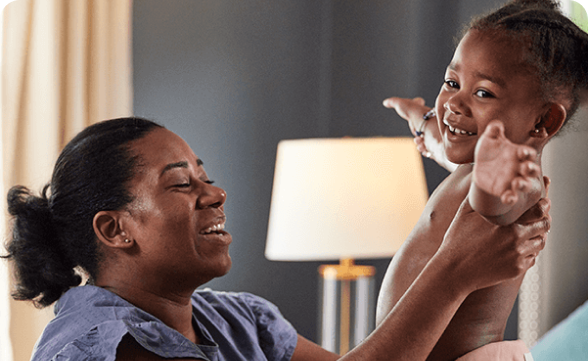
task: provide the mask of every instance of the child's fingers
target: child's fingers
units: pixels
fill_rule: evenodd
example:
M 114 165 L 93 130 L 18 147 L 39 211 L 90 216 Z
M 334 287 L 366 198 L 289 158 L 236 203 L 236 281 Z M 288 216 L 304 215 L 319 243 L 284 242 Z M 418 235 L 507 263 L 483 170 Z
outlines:
M 388 108 L 396 108 L 401 98 L 395 97 L 391 97 L 389 98 L 388 98 L 383 101 L 383 105 Z
M 425 101 L 424 98 L 420 97 L 417 97 L 413 98 L 413 101 L 415 101 L 417 105 L 423 106 L 425 105 Z
M 424 139 L 421 137 L 415 137 L 414 140 L 418 152 L 422 155 L 427 158 L 431 158 L 431 154 L 426 147 Z

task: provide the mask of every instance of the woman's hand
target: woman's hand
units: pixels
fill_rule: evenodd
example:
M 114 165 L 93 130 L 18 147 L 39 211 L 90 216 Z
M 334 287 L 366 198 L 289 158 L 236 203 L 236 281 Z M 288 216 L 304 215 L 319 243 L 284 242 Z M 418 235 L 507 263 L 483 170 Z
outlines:
M 507 226 L 498 226 L 490 223 L 472 209 L 467 199 L 462 204 L 445 235 L 444 240 L 435 257 L 446 257 L 454 265 L 454 269 L 458 274 L 455 280 L 462 280 L 472 291 L 497 284 L 505 280 L 514 278 L 521 275 L 534 265 L 536 257 L 544 247 L 547 234 L 550 228 L 551 220 L 549 213 L 551 203 L 548 198 L 542 198 L 514 223 Z
M 446 156 L 437 124 L 436 117 L 434 114 L 430 115 L 428 120 L 424 120 L 424 115 L 429 112 L 432 108 L 425 106 L 424 98 L 418 97 L 411 99 L 405 98 L 391 97 L 383 101 L 385 107 L 394 109 L 403 119 L 407 120 L 411 133 L 415 136 L 414 140 L 418 150 L 423 156 L 433 159 L 441 166 L 453 173 L 457 165 L 448 161 Z

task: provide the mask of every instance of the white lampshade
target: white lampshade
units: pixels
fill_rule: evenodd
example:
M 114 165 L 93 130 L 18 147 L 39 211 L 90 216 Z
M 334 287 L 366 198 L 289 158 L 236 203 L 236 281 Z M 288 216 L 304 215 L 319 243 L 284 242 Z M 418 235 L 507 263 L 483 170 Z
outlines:
M 377 258 L 393 256 L 415 225 L 425 205 L 428 195 L 421 157 L 416 149 L 412 138 L 377 138 L 307 139 L 281 141 L 278 146 L 265 255 L 270 260 L 294 261 L 309 260 L 337 260 L 345 258 Z

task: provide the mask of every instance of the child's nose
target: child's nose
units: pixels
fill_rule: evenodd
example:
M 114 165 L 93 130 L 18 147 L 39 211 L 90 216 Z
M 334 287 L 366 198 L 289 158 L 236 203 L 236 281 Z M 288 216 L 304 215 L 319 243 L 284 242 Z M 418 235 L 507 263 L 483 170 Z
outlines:
M 452 113 L 462 115 L 462 114 L 467 115 L 467 106 L 463 100 L 459 95 L 455 95 L 451 97 L 444 103 L 444 108 L 448 111 Z

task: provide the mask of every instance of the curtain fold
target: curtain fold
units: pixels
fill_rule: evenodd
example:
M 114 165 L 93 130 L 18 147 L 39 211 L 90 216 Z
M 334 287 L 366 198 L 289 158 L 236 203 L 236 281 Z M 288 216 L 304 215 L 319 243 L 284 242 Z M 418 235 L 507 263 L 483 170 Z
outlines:
M 6 7 L 3 14 L 2 85 L 2 141 L 3 183 L 2 208 L 5 215 L 5 193 L 11 185 L 22 184 L 37 192 L 49 181 L 53 165 L 61 148 L 77 133 L 88 125 L 104 119 L 132 115 L 131 22 L 132 0 L 17 0 Z M 29 360 L 35 342 L 45 325 L 52 318 L 52 307 L 38 311 L 30 303 L 10 301 L 10 335 L 14 361 Z M 0 329 L 5 329 L 9 318 L 2 315 Z M 0 297 L 6 297 L 7 291 L 3 288 Z

